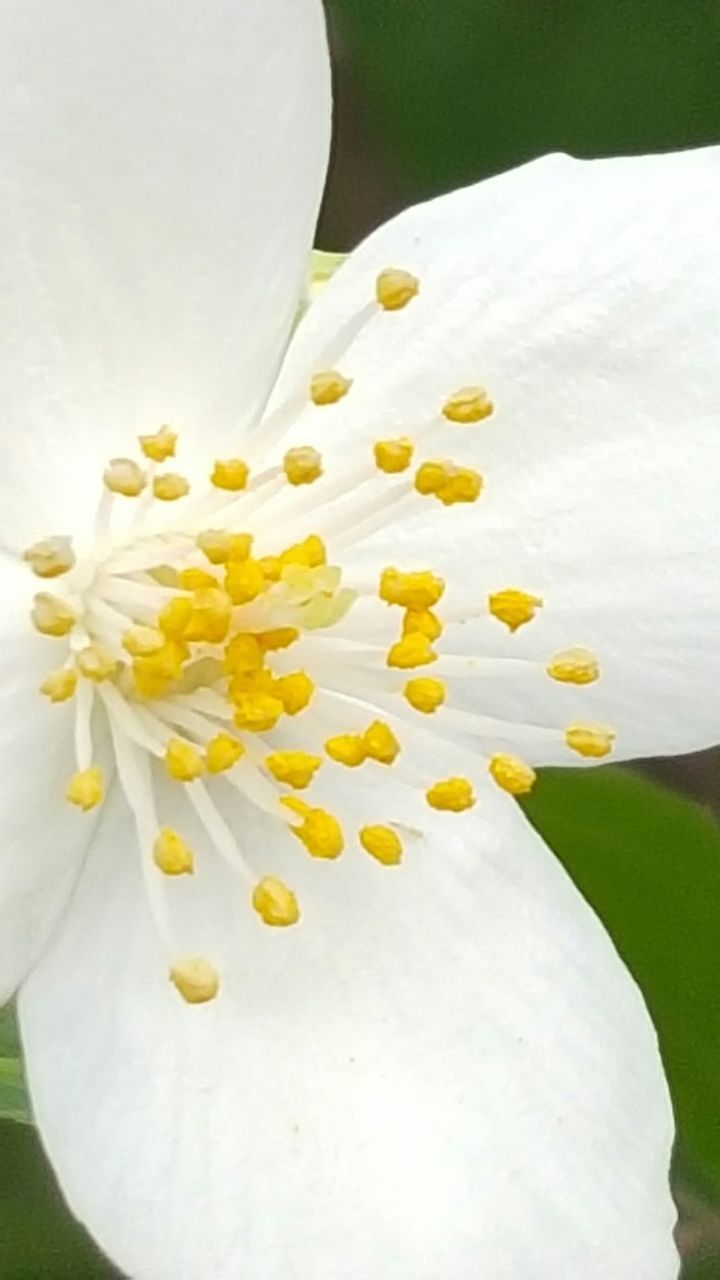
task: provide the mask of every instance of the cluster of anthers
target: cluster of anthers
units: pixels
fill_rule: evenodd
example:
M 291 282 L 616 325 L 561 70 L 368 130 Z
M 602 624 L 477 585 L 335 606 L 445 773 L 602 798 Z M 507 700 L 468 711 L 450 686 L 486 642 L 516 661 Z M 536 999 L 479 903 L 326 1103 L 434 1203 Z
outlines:
M 281 550 L 257 546 L 244 518 L 268 485 L 311 486 L 323 477 L 323 457 L 312 445 L 286 450 L 280 465 L 256 476 L 240 457 L 214 462 L 209 491 L 178 529 L 147 533 L 146 518 L 159 505 L 184 500 L 191 489 L 186 477 L 161 467 L 175 456 L 177 436 L 167 425 L 139 438 L 142 461 L 117 457 L 107 465 L 91 553 L 77 560 L 69 537 L 51 537 L 24 552 L 29 567 L 42 579 L 63 580 L 64 594 L 42 591 L 33 598 L 32 621 L 38 632 L 66 643 L 64 662 L 45 677 L 40 690 L 52 703 L 75 702 L 74 737 L 77 769 L 67 784 L 67 801 L 88 812 L 103 800 L 104 776 L 94 754 L 94 709 L 104 707 L 119 780 L 135 819 L 151 905 L 169 950 L 173 943 L 161 878 L 193 875 L 196 856 L 181 832 L 158 821 L 152 760 L 184 789 L 210 843 L 248 882 L 248 898 L 261 921 L 274 928 L 294 925 L 301 916 L 295 892 L 276 875 L 253 876 L 207 785 L 220 774 L 250 803 L 274 818 L 316 859 L 337 859 L 348 837 L 336 815 L 309 799 L 319 771 L 393 765 L 414 733 L 467 765 L 466 772 L 422 783 L 426 803 L 435 810 L 458 814 L 475 805 L 474 775 L 480 767 L 501 788 L 516 796 L 530 791 L 536 777 L 533 768 L 516 755 L 472 753 L 450 742 L 455 731 L 472 732 L 469 713 L 462 711 L 462 677 L 470 674 L 466 658 L 437 652 L 445 627 L 464 620 L 438 614 L 446 583 L 431 570 L 382 569 L 374 589 L 375 606 L 400 612 L 400 626 L 388 649 L 364 641 L 361 628 L 333 653 L 320 645 L 315 654 L 317 670 L 308 672 L 314 652 L 302 642 L 338 626 L 364 589 L 345 584 L 320 535 L 313 532 Z M 484 481 L 477 471 L 445 460 L 424 460 L 413 469 L 414 443 L 401 438 L 375 441 L 366 465 L 371 476 L 407 474 L 407 490 L 449 505 L 478 501 Z M 216 996 L 221 981 L 215 965 L 204 957 L 172 958 L 169 977 L 186 1001 L 199 1004 Z M 531 621 L 544 602 L 536 595 L 514 587 L 498 590 L 476 606 L 514 631 Z M 398 865 L 403 857 L 402 824 L 378 820 L 356 831 L 357 845 L 381 865 Z M 470 426 L 491 417 L 494 408 L 484 389 L 475 385 L 448 395 L 437 421 Z M 578 685 L 593 683 L 600 673 L 591 652 L 575 647 L 553 657 L 545 667 L 549 678 Z M 406 271 L 386 270 L 377 279 L 375 308 L 399 312 L 417 296 L 420 283 Z M 611 750 L 614 733 L 604 726 L 576 723 L 563 731 L 568 748 L 584 756 L 602 757 Z M 367 710 L 366 723 L 327 737 L 311 705 L 323 695 L 337 706 Z M 314 373 L 306 395 L 315 406 L 332 406 L 350 393 L 351 381 L 334 369 Z M 279 729 L 303 716 L 309 749 L 284 745 Z M 427 718 L 446 719 L 448 737 L 427 736 Z M 117 505 L 136 504 L 122 535 L 117 533 Z M 197 526 L 209 506 L 214 526 Z M 303 665 L 291 661 L 296 647 L 303 651 Z M 362 680 L 365 660 L 371 692 Z

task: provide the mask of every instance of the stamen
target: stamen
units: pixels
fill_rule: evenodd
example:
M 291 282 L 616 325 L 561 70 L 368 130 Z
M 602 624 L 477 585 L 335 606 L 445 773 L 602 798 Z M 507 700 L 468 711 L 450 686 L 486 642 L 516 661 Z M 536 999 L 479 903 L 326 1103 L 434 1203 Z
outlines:
M 177 738 L 173 738 L 167 743 L 165 755 L 165 763 L 168 774 L 173 779 L 187 783 L 195 781 L 203 773 L 203 760 L 196 748 L 189 743 Z
M 447 399 L 442 409 L 443 416 L 449 421 L 460 424 L 472 424 L 487 418 L 493 413 L 494 407 L 485 389 L 480 386 L 468 386 L 457 391 Z
M 288 750 L 274 753 L 266 757 L 265 762 L 267 768 L 277 781 L 297 789 L 305 789 L 310 783 L 322 763 L 322 759 L 302 751 L 294 750 Z
M 298 486 L 312 483 L 323 475 L 322 458 L 318 451 L 310 446 L 303 446 L 289 449 L 284 456 L 283 463 L 283 471 L 290 484 Z
M 589 724 L 576 724 L 568 728 L 565 732 L 565 739 L 569 748 L 584 757 L 593 758 L 603 758 L 611 752 L 616 733 L 612 728 L 606 726 Z
M 238 695 L 234 703 L 234 723 L 240 729 L 261 733 L 273 729 L 285 710 L 283 702 L 277 697 L 261 692 L 246 692 Z
M 394 440 L 377 441 L 373 447 L 375 463 L 378 469 L 389 474 L 396 474 L 405 471 L 410 465 L 412 459 L 414 447 L 412 441 L 405 437 Z
M 154 477 L 152 483 L 152 491 L 155 498 L 159 500 L 168 502 L 175 501 L 187 495 L 190 490 L 189 481 L 184 477 L 176 473 L 165 472 Z
M 240 741 L 225 733 L 219 733 L 207 743 L 206 754 L 206 764 L 209 773 L 215 774 L 229 770 L 245 755 L 245 747 Z
M 151 657 L 159 653 L 163 648 L 167 639 L 161 630 L 141 625 L 137 625 L 123 632 L 121 643 L 126 652 L 134 657 Z
M 295 812 L 303 820 L 296 826 L 291 825 L 290 829 L 304 845 L 312 856 L 324 859 L 336 859 L 344 850 L 344 840 L 341 828 L 336 818 L 327 811 L 320 808 L 312 808 L 295 797 L 282 796 L 281 803 Z
M 449 506 L 458 503 L 471 503 L 477 501 L 482 492 L 484 484 L 483 477 L 474 469 L 459 466 L 450 462 L 431 461 L 421 465 L 415 475 L 414 486 L 417 492 L 424 496 L 431 495 L 439 499 L 444 505 Z
M 78 651 L 76 659 L 78 668 L 83 676 L 91 681 L 98 682 L 109 679 L 115 675 L 118 665 L 117 661 L 112 653 L 104 646 L 95 642 Z
M 387 826 L 379 825 L 372 825 L 361 828 L 359 832 L 359 840 L 362 846 L 372 857 L 385 866 L 397 865 L 402 861 L 403 849 L 402 843 L 396 832 Z
M 344 734 L 327 739 L 324 745 L 325 750 L 330 758 L 344 766 L 352 768 L 357 767 L 364 763 L 368 755 L 365 739 L 362 735 Z
M 35 595 L 33 608 L 31 612 L 31 620 L 36 630 L 42 634 L 56 638 L 60 638 L 69 634 L 76 622 L 76 615 L 64 601 L 59 598 L 48 593 L 43 592 Z
M 330 370 L 313 374 L 310 385 L 310 398 L 315 405 L 322 406 L 334 404 L 346 396 L 352 385 L 352 380 L 346 378 L 337 371 Z
M 141 450 L 148 459 L 156 463 L 163 463 L 169 458 L 175 456 L 177 436 L 167 425 L 163 425 L 155 434 L 141 435 L 138 438 Z
M 436 810 L 443 811 L 461 812 L 474 806 L 475 799 L 471 783 L 466 778 L 458 777 L 453 777 L 433 784 L 426 792 L 426 798 L 429 805 Z
M 434 678 L 417 678 L 408 681 L 405 685 L 403 692 L 406 699 L 413 708 L 425 714 L 432 714 L 444 703 L 446 696 L 446 687 L 442 681 Z
M 139 496 L 147 486 L 147 476 L 138 463 L 131 459 L 125 458 L 115 458 L 110 461 L 103 474 L 103 481 L 105 486 L 111 493 L 134 498 Z
M 77 772 L 71 777 L 66 790 L 66 799 L 71 803 L 79 807 L 84 811 L 89 811 L 102 801 L 104 793 L 102 772 L 96 765 Z
M 491 615 L 497 618 L 507 626 L 511 632 L 515 632 L 521 626 L 531 621 L 535 616 L 537 610 L 543 606 L 543 598 L 515 588 L 508 588 L 488 595 L 488 608 Z
M 430 641 L 434 641 L 440 637 L 443 631 L 443 623 L 430 609 L 420 610 L 408 609 L 403 619 L 402 630 L 403 635 L 418 633 L 425 636 Z
M 283 881 L 275 877 L 264 877 L 255 887 L 252 896 L 252 905 L 265 924 L 274 927 L 286 927 L 297 923 L 300 917 L 300 912 L 296 896 Z
M 64 536 L 56 536 L 35 543 L 23 553 L 23 559 L 29 564 L 36 576 L 47 579 L 51 579 L 69 572 L 74 566 L 76 561 L 71 539 Z
M 60 703 L 72 698 L 77 686 L 77 672 L 71 668 L 62 668 L 48 674 L 40 685 L 40 691 L 54 703 Z
M 159 831 L 153 846 L 153 858 L 160 871 L 169 876 L 174 876 L 194 873 L 194 858 L 192 852 L 179 834 L 171 828 L 165 827 Z
M 234 458 L 222 461 L 216 461 L 210 479 L 212 485 L 219 489 L 238 493 L 246 488 L 249 475 L 249 468 L 246 462 L 238 458 Z
M 509 755 L 497 754 L 491 758 L 488 768 L 491 775 L 499 787 L 511 794 L 516 796 L 528 793 L 534 785 L 537 776 L 534 770 L 522 760 Z
M 387 311 L 394 311 L 402 309 L 418 294 L 420 286 L 419 280 L 408 272 L 400 269 L 389 268 L 382 271 L 378 276 L 376 282 L 376 298 L 381 307 Z
M 403 573 L 393 567 L 388 567 L 381 572 L 379 595 L 381 599 L 390 604 L 417 611 L 431 609 L 441 598 L 445 589 L 445 584 L 443 580 L 429 571 Z
M 399 641 L 392 645 L 387 655 L 386 666 L 402 669 L 410 669 L 429 664 L 437 660 L 437 655 L 433 650 L 427 637 L 419 633 L 413 633 L 405 636 Z
M 578 685 L 584 685 L 592 683 L 598 680 L 600 675 L 599 663 L 595 655 L 589 650 L 578 647 L 573 647 L 557 654 L 549 661 L 546 667 L 547 674 L 556 681 Z
M 217 996 L 220 985 L 220 976 L 214 965 L 204 957 L 187 957 L 174 963 L 169 972 L 169 978 L 185 1001 L 190 1004 L 201 1004 L 212 1000 Z
M 388 725 L 380 721 L 374 721 L 363 734 L 363 739 L 367 756 L 384 765 L 392 765 L 400 752 L 401 748 L 397 739 Z

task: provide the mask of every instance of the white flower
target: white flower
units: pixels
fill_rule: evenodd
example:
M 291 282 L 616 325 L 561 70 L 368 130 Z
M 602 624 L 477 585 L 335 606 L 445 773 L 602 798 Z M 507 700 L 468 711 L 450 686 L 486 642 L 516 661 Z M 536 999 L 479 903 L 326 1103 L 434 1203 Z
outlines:
M 69 1204 L 128 1275 L 143 1280 L 513 1280 L 520 1276 L 669 1280 L 677 1271 L 667 1179 L 672 1117 L 649 1017 L 601 928 L 507 793 L 530 787 L 535 765 L 688 750 L 716 739 L 719 707 L 717 263 L 718 151 L 587 164 L 554 157 L 400 215 L 355 252 L 301 323 L 265 412 L 299 297 L 326 165 L 330 110 L 325 30 L 318 0 L 161 0 L 115 3 L 6 6 L 1 23 L 0 344 L 4 825 L 0 863 L 0 982 L 2 999 L 17 990 L 35 1116 Z

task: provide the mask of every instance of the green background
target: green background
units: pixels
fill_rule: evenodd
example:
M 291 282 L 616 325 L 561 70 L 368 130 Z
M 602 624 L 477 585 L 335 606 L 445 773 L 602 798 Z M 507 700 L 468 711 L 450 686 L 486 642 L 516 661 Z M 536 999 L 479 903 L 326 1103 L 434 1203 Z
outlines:
M 671 148 L 720 141 L 720 4 L 704 0 L 614 0 L 603 4 L 569 0 L 329 0 L 338 99 L 336 150 L 318 241 L 323 248 L 351 248 L 365 232 L 411 201 L 488 175 L 546 151 L 560 149 L 587 156 Z M 679 1122 L 674 1186 L 681 1211 L 680 1237 L 688 1280 L 720 1276 L 720 830 L 709 808 L 716 801 L 714 760 L 667 765 L 664 773 L 674 786 L 688 786 L 706 802 L 702 808 L 660 789 L 657 783 L 611 769 L 568 775 L 552 770 L 542 777 L 527 810 L 603 920 L 642 988 L 656 1023 Z M 24 1105 L 12 1025 L 6 1020 L 0 1027 L 0 1275 L 13 1279 L 102 1277 L 116 1275 L 65 1211 L 32 1128 L 22 1121 Z

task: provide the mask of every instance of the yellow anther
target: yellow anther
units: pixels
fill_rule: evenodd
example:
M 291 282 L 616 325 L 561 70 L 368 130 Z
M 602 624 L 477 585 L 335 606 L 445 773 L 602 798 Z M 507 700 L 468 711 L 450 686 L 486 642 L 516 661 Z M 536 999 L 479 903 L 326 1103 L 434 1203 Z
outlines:
M 485 389 L 480 386 L 469 386 L 459 390 L 449 397 L 442 408 L 442 415 L 451 422 L 462 424 L 472 424 L 489 417 L 493 412 L 494 407 Z
M 286 453 L 283 460 L 283 471 L 290 484 L 297 486 L 313 483 L 323 474 L 322 459 L 320 453 L 311 446 L 303 446 L 290 449 Z
M 189 655 L 188 647 L 180 640 L 167 640 L 162 649 L 153 656 L 134 658 L 132 666 L 134 683 L 136 692 L 146 698 L 161 697 L 172 684 L 183 675 L 183 664 Z
M 183 633 L 183 638 L 189 642 L 202 642 L 210 644 L 220 644 L 226 638 L 230 624 L 232 612 L 232 600 L 226 591 L 216 586 L 195 591 L 192 597 L 192 611 L 190 620 Z
M 209 772 L 215 774 L 229 770 L 245 755 L 245 747 L 240 741 L 225 733 L 220 733 L 208 742 L 206 750 L 206 765 Z
M 437 661 L 437 655 L 433 649 L 428 638 L 420 633 L 413 633 L 405 636 L 399 641 L 392 645 L 387 655 L 386 666 L 402 669 L 411 669 Z
M 72 547 L 71 538 L 63 536 L 56 536 L 36 543 L 23 552 L 23 558 L 30 566 L 36 576 L 46 579 L 51 579 L 68 572 L 75 566 L 75 557 Z
M 264 652 L 255 636 L 250 634 L 241 633 L 234 636 L 225 648 L 224 667 L 225 672 L 231 675 L 251 673 L 258 670 L 262 667 L 264 659 Z
M 403 690 L 405 698 L 413 708 L 425 714 L 432 714 L 444 703 L 446 696 L 446 689 L 444 684 L 441 680 L 432 678 L 416 678 L 408 681 Z
M 460 777 L 452 777 L 434 784 L 426 791 L 426 798 L 429 805 L 436 810 L 445 811 L 460 812 L 470 808 L 476 803 L 471 783 L 467 779 Z
M 105 470 L 103 476 L 104 485 L 110 492 L 128 497 L 137 497 L 142 493 L 147 484 L 147 477 L 145 471 L 134 460 L 126 458 L 115 458 L 110 461 Z
M 401 572 L 392 566 L 382 570 L 379 593 L 380 598 L 389 604 L 396 605 L 415 611 L 423 611 L 432 608 L 442 597 L 445 587 L 443 579 L 429 571 Z
M 289 565 L 299 565 L 309 568 L 317 568 L 327 563 L 327 555 L 325 546 L 319 535 L 311 534 L 304 541 L 291 546 L 281 553 L 279 559 L 281 572 Z
M 79 651 L 76 658 L 77 666 L 83 676 L 88 679 L 97 682 L 112 678 L 117 671 L 118 663 L 114 655 L 104 646 L 95 642 Z
M 401 861 L 403 854 L 403 847 L 400 839 L 397 834 L 392 828 L 382 825 L 369 825 L 360 829 L 359 834 L 360 843 L 365 850 L 380 863 L 387 866 L 398 865 Z
M 167 502 L 175 501 L 189 494 L 190 486 L 188 480 L 180 474 L 167 472 L 154 477 L 152 483 L 152 491 L 155 498 Z
M 349 391 L 352 385 L 352 380 L 347 379 L 337 371 L 322 371 L 313 375 L 310 385 L 310 397 L 314 404 L 322 406 L 334 404 L 343 398 Z
M 196 545 L 211 563 L 215 565 L 225 564 L 230 560 L 240 561 L 249 558 L 253 539 L 251 534 L 233 534 L 220 530 L 205 530 L 196 536 Z
M 380 721 L 375 721 L 364 731 L 363 740 L 367 756 L 380 763 L 387 765 L 393 764 L 401 750 L 399 742 L 388 725 Z
M 188 742 L 174 737 L 166 743 L 165 763 L 168 774 L 172 779 L 188 783 L 197 779 L 203 772 L 203 760 L 198 749 Z
M 404 615 L 401 634 L 406 635 L 418 633 L 425 636 L 428 640 L 433 641 L 439 638 L 443 631 L 443 625 L 440 619 L 430 609 L 420 610 L 408 609 Z
M 161 630 L 143 625 L 136 625 L 125 631 L 122 637 L 122 646 L 132 657 L 153 657 L 162 650 L 166 642 L 166 638 Z
M 616 734 L 614 730 L 607 726 L 591 724 L 578 724 L 569 726 L 565 733 L 565 739 L 568 747 L 583 757 L 594 758 L 601 758 L 610 754 Z
M 239 694 L 234 704 L 234 722 L 239 729 L 255 732 L 264 732 L 274 728 L 284 711 L 284 704 L 279 698 L 263 692 L 248 692 Z
M 294 810 L 302 815 L 302 823 L 298 826 L 291 826 L 291 830 L 301 841 L 312 856 L 327 859 L 334 859 L 342 853 L 344 846 L 343 834 L 337 819 L 326 810 L 304 806 L 302 811 Z M 287 803 L 288 798 L 283 797 L 283 802 Z
M 376 298 L 381 307 L 389 311 L 394 311 L 402 309 L 419 293 L 420 281 L 406 270 L 389 268 L 382 271 L 378 276 L 376 282 Z
M 169 970 L 169 978 L 184 1000 L 190 1004 L 201 1004 L 211 1001 L 217 996 L 220 985 L 220 977 L 217 969 L 211 962 L 202 957 L 189 957 L 177 961 Z
M 102 801 L 104 792 L 102 771 L 97 767 L 93 766 L 89 768 L 75 773 L 70 780 L 66 790 L 66 800 L 88 812 Z
M 589 650 L 579 647 L 574 647 L 558 653 L 549 661 L 546 667 L 547 674 L 556 681 L 578 685 L 585 685 L 595 682 L 600 676 L 599 664 L 595 655 Z
M 448 482 L 448 464 L 441 461 L 427 461 L 418 468 L 414 478 L 414 486 L 417 492 L 424 496 L 431 495 L 437 495 L 440 489 Z
M 290 795 L 283 795 L 279 797 L 280 804 L 287 808 L 292 812 L 302 817 L 304 817 L 312 811 L 312 806 L 298 797 Z
M 288 750 L 274 753 L 266 757 L 265 763 L 272 776 L 279 782 L 300 790 L 308 786 L 322 763 L 321 758 L 302 751 Z
M 276 695 L 280 699 L 285 712 L 288 716 L 295 716 L 305 709 L 309 704 L 315 692 L 315 685 L 305 671 L 298 671 L 281 677 L 276 681 L 274 687 Z
M 379 441 L 374 444 L 373 449 L 375 463 L 378 469 L 387 474 L 394 474 L 404 472 L 409 466 L 412 459 L 414 447 L 412 441 L 404 437 L 393 440 Z
M 249 559 L 242 562 L 232 562 L 228 563 L 225 579 L 226 590 L 234 604 L 242 604 L 251 602 L 267 588 L 267 582 L 261 565 L 257 560 Z
M 446 505 L 452 505 L 456 503 L 477 501 L 482 492 L 484 482 L 480 473 L 470 468 L 461 467 L 449 462 L 434 461 L 423 463 L 415 474 L 414 485 L 417 492 L 424 496 L 433 495 Z
M 531 621 L 535 616 L 537 610 L 543 606 L 542 598 L 518 589 L 509 588 L 488 595 L 488 607 L 490 614 L 504 623 L 514 633 L 519 627 Z
M 198 567 L 188 567 L 180 571 L 177 576 L 177 584 L 181 589 L 191 591 L 201 590 L 205 588 L 218 588 L 218 579 L 212 574 Z
M 262 569 L 265 579 L 269 582 L 274 582 L 279 581 L 281 576 L 283 567 L 279 556 L 265 556 L 259 558 L 258 562 Z
M 536 774 L 533 768 L 519 758 L 503 754 L 497 754 L 491 757 L 488 767 L 491 776 L 499 787 L 509 793 L 516 796 L 526 794 L 532 789 L 536 780 Z
M 230 537 L 229 555 L 228 558 L 229 562 L 239 562 L 247 560 L 251 554 L 254 539 L 252 534 L 246 533 L 232 533 Z
M 153 845 L 153 858 L 155 863 L 164 874 L 174 876 L 185 874 L 194 874 L 194 858 L 192 852 L 179 834 L 171 828 L 165 827 L 160 829 Z
M 164 425 L 155 433 L 138 436 L 140 447 L 145 457 L 157 463 L 164 463 L 167 459 L 175 456 L 177 434 L 171 430 L 169 426 Z
M 160 611 L 157 618 L 157 624 L 159 629 L 168 640 L 179 640 L 183 637 L 193 615 L 193 602 L 188 596 L 179 596 L 169 601 Z
M 289 647 L 299 639 L 300 633 L 296 627 L 284 627 L 262 632 L 254 633 L 254 637 L 263 652 L 282 650 Z
M 61 703 L 72 697 L 77 685 L 77 672 L 71 668 L 63 668 L 56 671 L 50 672 L 41 683 L 40 690 L 52 703 Z
M 246 693 L 256 693 L 260 692 L 272 695 L 281 701 L 279 692 L 275 689 L 278 682 L 269 669 L 263 667 L 255 671 L 238 673 L 232 676 L 229 681 L 229 696 L 231 700 L 237 700 Z
M 228 491 L 241 491 L 246 488 L 249 474 L 249 468 L 246 462 L 238 458 L 219 460 L 215 462 L 210 479 L 211 484 L 220 489 Z
M 367 746 L 363 735 L 345 734 L 327 739 L 324 745 L 325 750 L 329 757 L 335 761 L 348 767 L 356 767 L 364 763 L 368 756 Z
M 297 923 L 300 917 L 300 912 L 296 896 L 283 881 L 275 877 L 265 877 L 255 886 L 252 896 L 252 905 L 265 924 L 275 927 L 286 927 Z
M 61 599 L 45 592 L 35 595 L 31 618 L 33 624 L 36 630 L 42 634 L 57 638 L 66 636 L 74 628 L 76 617 L 72 610 Z

